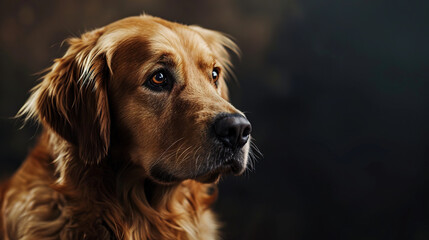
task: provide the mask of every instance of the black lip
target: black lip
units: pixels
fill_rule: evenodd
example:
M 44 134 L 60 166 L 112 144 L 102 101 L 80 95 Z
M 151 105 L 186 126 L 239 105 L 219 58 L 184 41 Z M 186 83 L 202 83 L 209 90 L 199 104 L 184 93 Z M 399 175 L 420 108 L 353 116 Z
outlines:
M 214 167 L 206 172 L 197 176 L 195 179 L 201 182 L 208 183 L 217 181 L 221 175 L 226 175 L 231 174 L 236 175 L 240 175 L 245 169 L 245 168 L 244 164 L 240 158 L 236 156 L 235 158 L 231 158 L 226 161 L 218 166 Z

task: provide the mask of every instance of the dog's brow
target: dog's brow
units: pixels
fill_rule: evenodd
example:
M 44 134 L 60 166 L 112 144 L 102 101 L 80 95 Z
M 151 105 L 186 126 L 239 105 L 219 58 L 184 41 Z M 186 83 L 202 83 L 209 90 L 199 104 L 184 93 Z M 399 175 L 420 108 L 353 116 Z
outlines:
M 173 57 L 173 54 L 169 53 L 165 53 L 163 54 L 159 57 L 158 62 L 159 63 L 166 66 L 171 67 L 172 67 L 176 66 L 176 62 Z
M 214 57 L 209 57 L 211 58 L 207 58 L 209 59 L 207 60 L 203 58 L 200 58 L 198 61 L 198 65 L 201 70 L 202 70 L 206 69 L 211 68 L 216 65 L 216 62 Z

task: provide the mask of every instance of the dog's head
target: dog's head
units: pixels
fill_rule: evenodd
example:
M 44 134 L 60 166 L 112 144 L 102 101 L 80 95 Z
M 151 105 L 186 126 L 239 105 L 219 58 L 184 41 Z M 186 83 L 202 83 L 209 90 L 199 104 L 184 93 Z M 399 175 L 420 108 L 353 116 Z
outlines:
M 123 151 L 124 157 L 130 158 L 132 162 L 142 167 L 144 174 L 156 181 L 166 183 L 190 179 L 208 182 L 216 180 L 220 175 L 226 173 L 241 174 L 247 166 L 251 126 L 245 115 L 228 103 L 228 93 L 225 79 L 230 67 L 230 60 L 227 49 L 238 52 L 236 45 L 228 38 L 220 33 L 195 26 L 187 26 L 148 16 L 141 16 L 124 19 L 101 28 L 84 34 L 79 38 L 68 39 L 70 46 L 64 57 L 57 59 L 43 80 L 33 91 L 32 95 L 21 111 L 39 119 L 44 125 L 70 143 L 75 149 L 81 159 L 87 164 L 96 164 L 109 156 L 109 148 L 116 147 L 115 151 Z

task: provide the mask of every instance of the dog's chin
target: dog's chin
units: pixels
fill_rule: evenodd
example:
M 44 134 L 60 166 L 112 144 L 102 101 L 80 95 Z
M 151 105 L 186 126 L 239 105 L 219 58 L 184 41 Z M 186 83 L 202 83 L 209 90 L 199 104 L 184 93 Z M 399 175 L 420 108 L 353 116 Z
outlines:
M 218 182 L 222 175 L 227 175 L 231 174 L 236 176 L 240 175 L 245 171 L 246 167 L 244 161 L 231 160 L 219 166 L 209 170 L 203 173 L 199 173 L 196 177 L 182 178 L 177 177 L 164 173 L 161 176 L 159 173 L 155 176 L 152 175 L 153 180 L 161 184 L 167 184 L 165 185 L 177 183 L 187 179 L 193 179 L 199 182 L 204 183 L 211 183 Z
M 217 182 L 220 178 L 223 175 L 227 175 L 231 174 L 236 176 L 240 175 L 245 171 L 246 167 L 246 163 L 245 159 L 232 159 L 228 161 L 227 161 L 221 165 L 210 170 L 206 173 L 198 176 L 194 179 L 196 180 L 203 183 L 210 183 Z

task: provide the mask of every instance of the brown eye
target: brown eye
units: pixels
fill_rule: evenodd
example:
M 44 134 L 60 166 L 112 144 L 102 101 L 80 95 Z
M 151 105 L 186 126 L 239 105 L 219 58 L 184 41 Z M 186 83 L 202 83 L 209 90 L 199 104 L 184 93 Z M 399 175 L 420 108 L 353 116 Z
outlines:
M 157 72 L 157 73 L 153 75 L 151 80 L 154 84 L 159 85 L 160 85 L 164 84 L 167 80 L 167 78 L 165 73 L 161 71 Z
M 154 91 L 159 92 L 167 90 L 167 91 L 172 89 L 174 81 L 174 79 L 171 74 L 167 70 L 163 69 L 154 73 L 147 79 L 143 85 L 148 88 Z
M 218 68 L 214 68 L 212 72 L 212 78 L 216 86 L 218 86 L 219 72 L 220 69 Z

